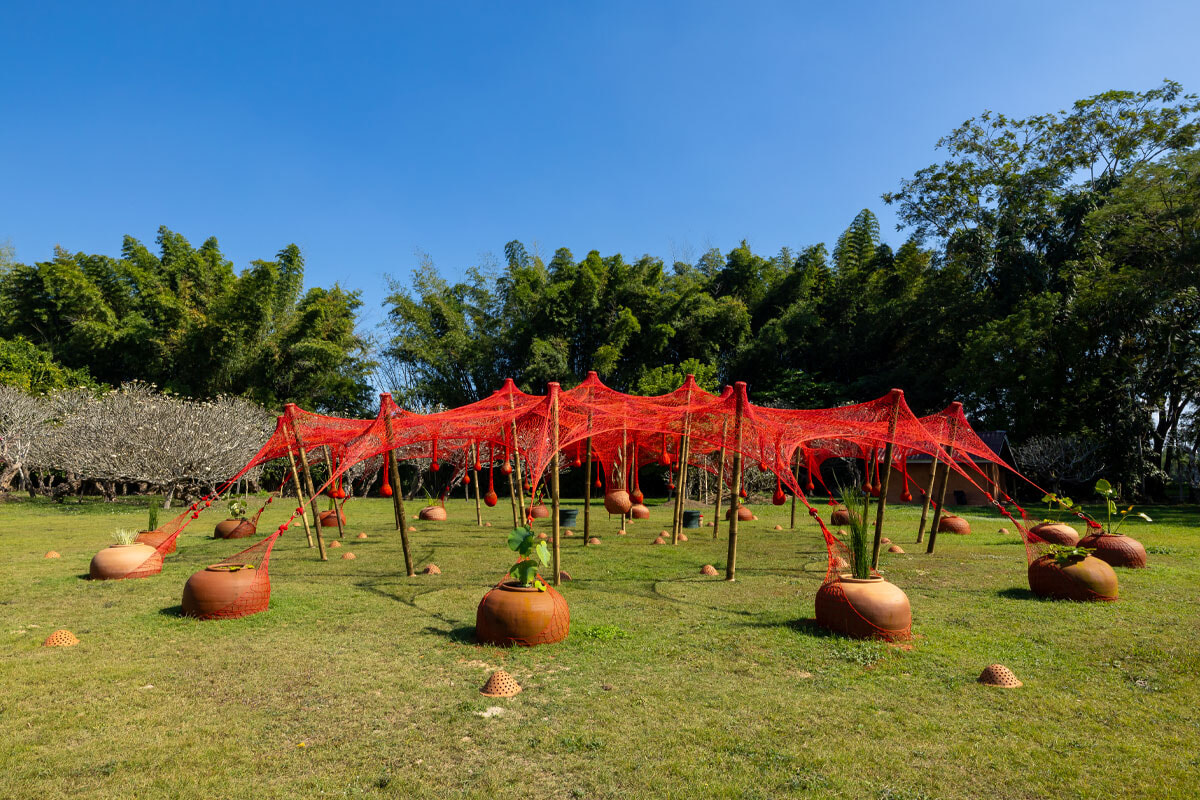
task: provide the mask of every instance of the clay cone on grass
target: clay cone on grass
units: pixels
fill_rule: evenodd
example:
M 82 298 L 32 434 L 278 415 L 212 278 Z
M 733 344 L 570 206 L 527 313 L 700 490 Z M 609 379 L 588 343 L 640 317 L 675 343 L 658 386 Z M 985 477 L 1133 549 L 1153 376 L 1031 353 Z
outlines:
M 369 535 L 364 532 L 360 532 L 357 537 L 359 539 L 367 539 Z
M 906 552 L 898 545 L 892 545 L 888 547 L 888 552 L 896 554 L 903 554 Z
M 998 664 L 992 664 L 985 668 L 978 678 L 978 683 L 999 688 L 1017 688 L 1023 685 L 1011 670 L 1005 666 Z
M 702 567 L 700 571 L 701 575 L 710 576 L 716 576 L 719 574 L 715 567 L 707 564 Z
M 666 539 L 660 535 L 653 540 L 652 544 L 657 545 L 662 545 L 666 543 Z
M 481 695 L 489 697 L 511 697 L 522 691 L 522 687 L 504 670 L 495 670 L 480 690 Z
M 339 540 L 334 540 L 329 543 L 328 548 L 340 548 L 341 544 Z
M 439 567 L 435 564 L 431 563 L 424 568 L 423 573 L 430 575 L 438 575 L 443 574 Z
M 53 559 L 60 558 L 60 554 L 56 551 L 51 550 L 47 552 L 43 558 L 49 559 Z
M 342 560 L 353 560 L 357 558 L 356 554 L 352 552 L 348 552 L 342 555 Z
M 689 540 L 688 539 L 687 535 L 681 532 L 679 535 L 678 541 L 682 542 L 686 542 Z
M 601 540 L 597 537 L 592 537 L 588 539 L 588 545 L 597 545 L 601 544 Z
M 52 632 L 42 644 L 46 647 L 73 646 L 79 644 L 78 638 L 71 632 L 65 629 L 62 629 Z

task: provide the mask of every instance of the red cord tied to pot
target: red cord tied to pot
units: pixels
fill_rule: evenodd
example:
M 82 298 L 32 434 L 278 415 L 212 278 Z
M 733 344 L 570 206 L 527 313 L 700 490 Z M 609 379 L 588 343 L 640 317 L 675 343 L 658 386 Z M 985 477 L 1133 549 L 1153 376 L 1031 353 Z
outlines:
M 663 434 L 663 441 L 662 450 L 659 461 L 660 465 L 669 467 L 672 462 L 668 447 L 668 439 L 666 434 Z
M 777 475 L 776 485 L 776 489 L 772 497 L 772 503 L 777 506 L 783 505 L 786 501 L 786 496 L 782 488 L 781 481 Z
M 433 451 L 431 459 L 431 471 L 436 472 L 440 470 L 440 465 L 438 459 L 438 441 L 435 437 L 433 441 Z
M 506 445 L 505 450 L 505 459 L 501 469 L 502 474 L 509 475 L 513 472 L 513 468 L 511 464 L 511 455 L 508 447 Z

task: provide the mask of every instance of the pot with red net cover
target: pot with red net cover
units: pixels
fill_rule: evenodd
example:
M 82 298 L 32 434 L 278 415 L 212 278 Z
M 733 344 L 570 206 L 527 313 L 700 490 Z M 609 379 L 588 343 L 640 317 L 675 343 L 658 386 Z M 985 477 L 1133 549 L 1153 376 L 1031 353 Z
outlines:
M 737 508 L 738 520 L 741 521 L 748 521 L 753 519 L 754 517 L 753 513 L 749 507 L 739 504 Z M 732 516 L 732 508 L 726 512 L 726 519 L 730 520 Z
M 1078 531 L 1064 523 L 1045 521 L 1029 529 L 1031 532 L 1047 543 L 1058 545 L 1073 546 L 1080 544 Z
M 346 519 L 345 512 L 340 509 L 331 509 L 319 513 L 321 527 L 337 527 L 339 516 L 344 526 Z
M 623 515 L 629 512 L 632 506 L 632 503 L 628 492 L 623 490 L 615 490 L 604 493 L 604 507 L 609 514 L 618 515 Z
M 112 580 L 147 577 L 161 572 L 163 563 L 161 554 L 153 547 L 147 544 L 136 542 L 137 531 L 127 530 L 119 530 L 114 533 L 115 542 L 97 553 L 89 564 L 89 577 L 94 580 Z
M 850 522 L 850 515 L 848 509 L 843 507 L 839 507 L 832 512 L 830 519 L 831 524 L 839 526 L 846 525 Z
M 1028 580 L 1031 591 L 1041 597 L 1085 602 L 1090 601 L 1110 602 L 1118 599 L 1118 583 L 1116 574 L 1109 564 L 1091 555 L 1091 551 L 1083 548 L 1051 545 L 1049 551 L 1030 562 L 1028 569 Z
M 222 563 L 212 565 L 192 575 L 185 584 L 181 603 L 183 615 L 200 619 L 235 618 L 266 610 L 269 604 L 270 584 L 269 575 L 252 564 Z
M 242 518 L 238 519 L 227 519 L 220 522 L 215 526 L 214 534 L 214 538 L 227 539 L 246 538 L 252 536 L 256 533 L 256 525 L 248 519 Z
M 489 489 L 490 490 L 483 495 L 483 502 L 489 507 L 495 507 L 498 502 L 498 494 L 493 490 Z
M 1147 562 L 1147 555 L 1144 547 L 1138 540 L 1120 533 L 1108 533 L 1101 531 L 1096 531 L 1080 539 L 1078 543 L 1079 547 L 1094 549 L 1093 555 L 1113 567 L 1144 568 Z
M 480 643 L 502 646 L 529 646 L 554 643 L 565 639 L 569 631 L 569 610 L 563 596 L 540 580 L 537 570 L 549 568 L 550 554 L 544 541 L 538 541 L 531 529 L 516 529 L 509 534 L 508 544 L 521 558 L 508 572 L 511 578 L 495 586 L 482 598 L 477 609 L 476 638 Z
M 170 543 L 161 551 L 161 555 L 168 555 L 176 552 L 176 541 L 167 531 L 155 530 L 140 531 L 135 540 L 136 542 L 148 545 L 157 549 L 170 539 Z
M 639 505 L 644 503 L 644 495 L 639 488 L 635 488 L 630 494 L 630 500 L 633 505 Z
M 631 518 L 637 520 L 645 520 L 650 518 L 650 512 L 647 506 L 639 503 L 631 506 L 630 513 Z
M 550 511 L 543 503 L 539 503 L 530 508 L 530 517 L 534 519 L 545 519 L 550 517 Z
M 939 519 L 938 532 L 951 533 L 961 535 L 966 535 L 971 533 L 970 525 L 967 520 L 959 516 L 951 514 L 945 514 Z
M 445 521 L 447 518 L 447 513 L 445 507 L 438 505 L 430 505 L 423 508 L 419 511 L 419 519 L 427 521 Z

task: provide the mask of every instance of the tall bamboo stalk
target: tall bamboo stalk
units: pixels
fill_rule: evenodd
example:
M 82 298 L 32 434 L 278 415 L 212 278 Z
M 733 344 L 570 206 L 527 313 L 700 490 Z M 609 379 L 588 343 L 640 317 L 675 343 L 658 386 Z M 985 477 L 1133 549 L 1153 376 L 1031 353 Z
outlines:
M 472 469 L 472 478 L 475 490 L 475 504 L 477 520 L 477 525 L 481 527 L 483 524 L 481 510 L 481 494 L 479 478 L 479 473 L 475 466 L 478 462 L 479 458 L 479 444 L 476 442 L 470 446 L 468 455 L 474 457 L 471 463 Z
M 725 436 L 726 438 L 728 419 L 722 422 L 722 435 L 717 468 L 716 485 L 716 497 L 714 505 L 713 532 L 713 540 L 718 539 L 722 494 L 724 487 L 724 478 L 726 454 Z
M 735 435 L 735 446 L 733 462 L 732 491 L 730 502 L 729 538 L 726 569 L 726 581 L 735 581 L 736 569 L 738 519 L 738 508 L 741 488 L 742 438 L 744 409 L 745 383 L 739 382 L 735 384 L 736 400 Z
M 551 383 L 549 387 L 551 402 L 552 445 L 553 451 L 550 485 L 552 504 L 552 540 L 553 544 L 552 557 L 554 574 L 552 583 L 557 586 L 561 583 L 560 548 L 560 508 L 559 475 L 560 462 L 559 443 L 559 383 Z
M 305 508 L 306 503 L 298 473 L 295 459 L 290 443 L 287 448 L 291 474 L 293 479 L 294 486 L 297 494 L 298 506 L 305 531 L 309 549 L 314 546 L 312 532 L 308 521 L 307 512 Z
M 314 525 L 320 560 L 327 560 L 323 539 L 319 508 L 314 485 L 311 475 L 311 469 L 308 463 L 304 443 L 298 428 L 293 423 L 292 430 L 296 443 L 299 460 L 304 472 L 305 481 L 314 518 Z M 287 404 L 286 411 L 290 420 L 298 409 L 294 404 Z
M 408 533 L 403 500 L 403 491 L 400 481 L 395 450 L 390 450 L 389 468 L 393 490 L 393 507 L 397 522 L 397 528 L 401 533 L 402 548 L 407 576 L 412 578 L 415 574 Z M 385 417 L 385 429 L 387 434 L 389 447 L 394 447 L 393 429 L 390 417 Z
M 916 542 L 922 542 L 926 526 L 928 513 L 934 492 L 938 467 L 940 463 L 939 457 L 935 455 L 932 463 L 927 490 L 924 493 L 924 497 L 919 527 Z

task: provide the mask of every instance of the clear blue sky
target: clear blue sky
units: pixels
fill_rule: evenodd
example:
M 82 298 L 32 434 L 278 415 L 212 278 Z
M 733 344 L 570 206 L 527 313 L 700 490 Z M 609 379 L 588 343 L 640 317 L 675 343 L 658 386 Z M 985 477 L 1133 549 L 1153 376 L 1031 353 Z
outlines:
M 369 303 L 364 323 L 379 322 L 385 272 L 405 277 L 422 249 L 452 278 L 514 237 L 550 256 L 556 248 L 693 258 L 712 245 L 728 250 L 744 237 L 762 253 L 834 239 L 863 206 L 879 213 L 889 241 L 902 239 L 879 195 L 937 157 L 933 143 L 955 125 L 987 108 L 1015 115 L 1053 111 L 1083 96 L 1114 88 L 1147 89 L 1169 76 L 1200 92 L 1200 2 L 812 3 L 327 3 L 35 3 L 0 0 L 0 230 L 24 262 L 49 258 L 53 247 L 116 254 L 126 233 L 150 242 L 163 223 L 197 243 L 214 234 L 239 268 L 294 241 L 307 254 L 308 282 L 362 288 Z

